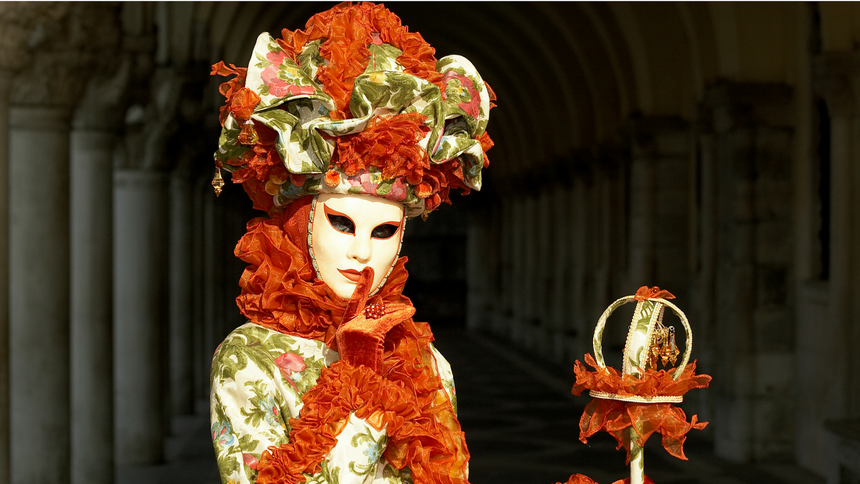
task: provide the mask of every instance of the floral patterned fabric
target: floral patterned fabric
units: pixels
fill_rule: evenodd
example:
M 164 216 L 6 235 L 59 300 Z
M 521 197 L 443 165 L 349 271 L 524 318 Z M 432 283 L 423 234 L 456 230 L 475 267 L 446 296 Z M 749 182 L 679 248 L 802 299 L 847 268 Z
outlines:
M 267 448 L 287 443 L 291 418 L 297 418 L 302 407 L 302 396 L 315 385 L 323 370 L 340 358 L 321 341 L 286 335 L 252 323 L 248 323 L 233 331 L 217 349 L 213 360 L 211 379 L 211 432 L 223 484 L 250 484 L 256 482 L 258 464 L 262 454 Z M 381 455 L 388 441 L 385 430 L 378 430 L 353 414 L 337 438 L 337 443 L 322 463 L 320 472 L 306 477 L 309 484 L 348 484 L 352 483 L 395 484 L 412 482 L 408 469 L 398 470 Z M 450 364 L 433 348 L 436 370 L 452 404 L 457 408 Z

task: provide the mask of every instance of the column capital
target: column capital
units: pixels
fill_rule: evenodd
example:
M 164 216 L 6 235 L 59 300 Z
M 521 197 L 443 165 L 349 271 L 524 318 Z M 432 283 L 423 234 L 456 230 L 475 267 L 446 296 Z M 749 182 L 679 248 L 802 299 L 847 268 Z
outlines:
M 723 132 L 741 125 L 791 126 L 794 118 L 792 109 L 793 87 L 780 83 L 756 83 L 721 81 L 706 88 L 700 108 L 701 119 L 697 120 L 701 126 L 706 126 L 714 131 Z
M 69 5 L 62 2 L 33 3 L 29 2 L 1 2 L 0 7 L 0 70 L 13 73 L 25 66 L 30 56 L 30 47 L 44 36 L 44 23 L 65 16 L 68 11 Z
M 169 142 L 176 139 L 178 131 L 182 130 L 182 151 L 187 152 L 198 148 L 201 131 L 201 121 L 203 114 L 199 104 L 188 101 L 186 94 L 192 86 L 207 80 L 201 72 L 174 67 L 161 67 L 151 77 L 149 85 L 149 101 L 145 104 L 136 104 L 131 106 L 126 117 L 126 135 L 123 141 L 125 156 L 118 157 L 116 169 L 130 168 L 158 170 L 169 170 L 176 164 L 177 156 L 187 156 L 187 153 L 168 153 Z
M 673 115 L 659 116 L 632 117 L 628 119 L 621 133 L 625 137 L 633 156 L 647 156 L 655 153 L 659 153 L 675 147 L 664 146 L 663 135 L 671 135 L 679 133 L 686 133 L 690 128 L 690 123 L 681 117 Z
M 10 128 L 40 129 L 47 130 L 59 130 L 68 131 L 71 117 L 71 111 L 68 107 L 60 105 L 53 105 L 51 106 L 14 106 L 10 107 L 9 123 Z
M 111 71 L 94 74 L 87 82 L 81 102 L 75 109 L 73 119 L 73 125 L 75 129 L 106 131 L 118 131 L 124 124 L 127 106 L 127 97 L 132 67 L 132 62 L 130 56 L 124 56 L 111 59 L 120 61 L 113 63 Z
M 837 117 L 847 117 L 860 114 L 860 54 L 853 52 L 826 52 L 817 56 L 813 61 L 814 84 L 815 92 L 823 97 L 831 114 Z
M 95 3 L 58 3 L 49 7 L 40 4 L 37 11 L 28 17 L 30 24 L 13 23 L 21 29 L 12 29 L 17 35 L 19 44 L 9 60 L 20 65 L 11 88 L 13 104 L 21 106 L 39 106 L 54 105 L 72 108 L 78 104 L 90 76 L 106 69 L 100 60 L 114 58 L 121 43 L 118 14 L 119 10 L 116 5 Z M 21 34 L 27 38 L 23 45 L 20 40 Z

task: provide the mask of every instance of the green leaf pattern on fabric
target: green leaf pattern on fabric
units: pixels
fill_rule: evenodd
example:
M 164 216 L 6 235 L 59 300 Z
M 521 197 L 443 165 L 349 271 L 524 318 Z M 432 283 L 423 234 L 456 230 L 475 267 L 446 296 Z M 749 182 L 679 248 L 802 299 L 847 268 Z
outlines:
M 636 322 L 635 331 L 644 337 L 648 334 L 649 325 L 655 306 L 654 302 L 645 300 L 641 302 L 641 309 L 639 315 L 639 320 Z M 645 362 L 642 353 L 645 347 L 641 345 L 636 351 L 635 355 L 628 357 L 629 363 L 632 368 L 645 368 Z
M 219 138 L 219 148 L 214 155 L 215 159 L 225 164 L 229 161 L 241 158 L 250 148 L 242 145 L 238 143 L 238 138 L 241 128 L 231 114 L 226 120 Z
M 223 484 L 254 484 L 257 473 L 256 468 L 261 454 L 270 446 L 288 443 L 289 419 L 298 417 L 302 405 L 301 396 L 315 385 L 323 368 L 338 360 L 339 355 L 329 349 L 320 341 L 291 336 L 269 330 L 253 323 L 247 323 L 233 331 L 216 350 L 213 360 L 211 378 L 211 435 Z M 322 471 L 308 478 L 307 482 L 317 484 L 411 484 L 408 469 L 396 470 L 381 456 L 388 439 L 384 430 L 377 430 L 352 414 L 336 445 L 322 464 Z M 445 389 L 456 410 L 456 398 L 450 364 L 433 348 L 438 373 Z

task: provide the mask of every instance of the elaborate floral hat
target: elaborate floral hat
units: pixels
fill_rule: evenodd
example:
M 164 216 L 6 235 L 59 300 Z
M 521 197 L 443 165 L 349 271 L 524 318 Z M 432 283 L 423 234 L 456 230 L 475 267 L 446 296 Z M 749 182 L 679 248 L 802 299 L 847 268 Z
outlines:
M 368 194 L 404 203 L 409 217 L 428 214 L 443 202 L 450 203 L 449 191 L 456 187 L 465 193 L 481 187 L 481 170 L 489 164 L 485 153 L 493 144 L 485 130 L 494 95 L 468 59 L 454 55 L 435 60 L 433 48 L 417 33 L 408 31 L 399 18 L 379 4 L 365 3 L 356 5 L 342 4 L 311 17 L 304 30 L 284 30 L 278 40 L 266 33 L 259 35 L 247 69 L 220 62 L 213 67 L 212 74 L 236 76 L 219 87 L 226 100 L 220 115 L 222 130 L 214 160 L 218 169 L 213 185 L 219 194 L 224 183 L 220 176 L 221 167 L 232 173 L 233 183 L 242 183 L 257 208 L 275 214 L 296 198 L 317 193 Z

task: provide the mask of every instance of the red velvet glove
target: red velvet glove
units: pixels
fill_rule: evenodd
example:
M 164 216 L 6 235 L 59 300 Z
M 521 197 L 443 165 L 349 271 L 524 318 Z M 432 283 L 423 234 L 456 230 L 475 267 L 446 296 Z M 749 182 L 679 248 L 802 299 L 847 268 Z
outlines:
M 368 296 L 371 288 L 374 275 L 373 268 L 365 267 L 362 271 L 354 292 L 347 306 L 342 324 L 337 328 L 336 339 L 341 360 L 354 366 L 365 365 L 380 374 L 383 357 L 383 347 L 385 336 L 390 329 L 413 316 L 415 312 L 414 308 L 405 304 L 387 305 L 381 302 L 367 306 Z

